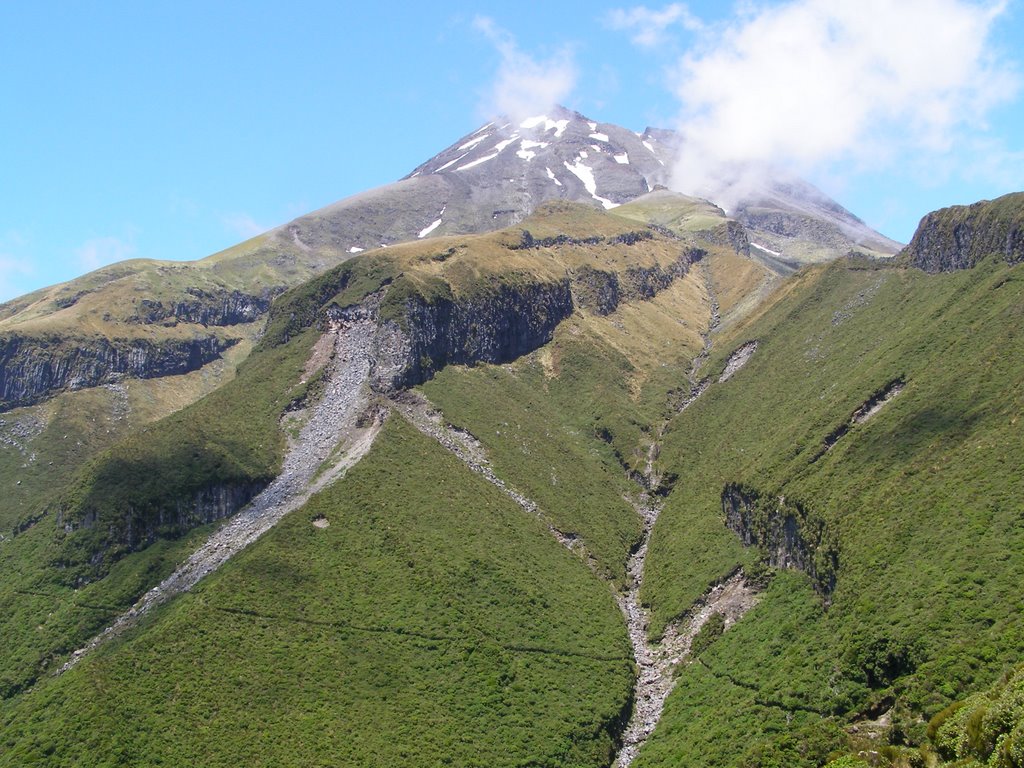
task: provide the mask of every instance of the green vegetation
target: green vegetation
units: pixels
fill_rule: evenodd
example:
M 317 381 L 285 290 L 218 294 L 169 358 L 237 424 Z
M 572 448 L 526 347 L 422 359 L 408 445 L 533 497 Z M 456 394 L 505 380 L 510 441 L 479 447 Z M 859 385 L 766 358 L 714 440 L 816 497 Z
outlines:
M 76 409 L 42 422 L 35 442 L 46 462 L 67 459 L 51 477 L 13 444 L 0 452 L 0 483 L 26 482 L 0 517 L 0 636 L 0 765 L 140 764 L 607 765 L 628 710 L 633 669 L 620 617 L 605 578 L 620 586 L 641 525 L 628 501 L 650 462 L 667 502 L 650 543 L 643 594 L 658 636 L 714 584 L 741 567 L 766 588 L 760 604 L 727 632 L 719 613 L 698 634 L 660 724 L 635 765 L 842 767 L 870 764 L 1020 766 L 1021 673 L 979 694 L 1024 657 L 1024 622 L 1018 609 L 1024 570 L 1020 413 L 1024 412 L 1024 267 L 987 254 L 972 270 L 936 276 L 860 258 L 803 270 L 785 283 L 726 244 L 732 231 L 716 211 L 695 200 L 681 206 L 658 196 L 612 215 L 558 202 L 512 231 L 405 244 L 355 258 L 278 298 L 262 340 L 228 384 L 187 406 L 209 382 L 194 381 L 175 413 L 140 430 L 111 422 L 100 438 L 111 392 L 74 393 L 47 407 Z M 551 343 L 508 365 L 443 368 L 422 389 L 448 420 L 481 440 L 498 475 L 541 506 L 538 521 L 394 414 L 364 461 L 220 570 L 58 679 L 45 672 L 170 571 L 208 530 L 180 513 L 181 504 L 214 487 L 251 494 L 273 477 L 283 456 L 282 413 L 323 386 L 307 365 L 326 309 L 351 307 L 382 288 L 381 317 L 402 322 L 409 301 L 478 298 L 494 290 L 671 266 L 700 236 L 708 256 L 651 300 L 620 303 L 608 316 L 587 305 L 560 324 Z M 713 382 L 700 398 L 678 415 L 715 304 L 724 320 L 697 378 Z M 545 523 L 586 542 L 593 572 L 551 538 Z M 717 382 L 731 352 L 754 339 L 758 350 L 728 381 Z M 92 292 L 147 271 L 132 264 L 82 285 Z M 262 241 L 206 265 L 214 271 L 257 258 Z M 89 292 L 48 298 L 67 313 L 90 307 Z M 770 574 L 766 564 L 789 557 L 805 570 Z M 652 218 L 678 235 L 636 227 Z M 36 300 L 8 310 L 44 314 Z M 881 399 L 895 381 L 906 384 L 890 401 Z M 148 413 L 167 412 L 166 391 Z
M 6 705 L 4 701 L 27 689 L 62 663 L 70 653 L 110 623 L 154 584 L 166 577 L 211 531 L 211 526 L 204 526 L 175 541 L 158 541 L 144 550 L 124 557 L 111 567 L 107 577 L 77 589 L 67 584 L 62 571 L 51 565 L 61 554 L 51 526 L 45 521 L 0 545 L 0 634 L 4 639 L 0 659 L 0 711 Z
M 313 499 L 193 591 L 158 611 L 144 628 L 104 648 L 59 679 L 49 679 L 0 710 L 0 765 L 331 765 L 602 766 L 610 760 L 613 733 L 628 710 L 632 678 L 631 656 L 616 605 L 605 585 L 551 538 L 543 526 L 440 447 L 393 415 L 370 454 L 341 481 Z M 327 520 L 329 528 L 310 525 L 317 517 Z
M 1015 673 L 991 689 L 957 702 L 936 715 L 929 724 L 928 735 L 939 755 L 946 761 L 966 766 L 987 765 L 997 768 L 1016 768 L 1024 765 L 1024 670 L 1018 669 Z
M 1024 270 L 990 258 L 969 271 L 939 276 L 852 261 L 803 271 L 759 313 L 716 337 L 714 352 L 701 373 L 718 377 L 730 352 L 751 338 L 760 345 L 746 366 L 725 383 L 716 383 L 668 429 L 658 463 L 679 477 L 652 538 L 643 597 L 653 606 L 653 634 L 685 611 L 710 584 L 762 555 L 745 549 L 723 523 L 722 494 L 728 484 L 740 484 L 767 499 L 799 500 L 826 524 L 836 540 L 839 567 L 828 609 L 803 575 L 775 579 L 760 606 L 714 645 L 682 673 L 657 733 L 637 764 L 742 765 L 756 744 L 758 764 L 770 764 L 766 750 L 783 749 L 807 727 L 833 729 L 871 720 L 892 709 L 885 737 L 895 745 L 924 743 L 927 720 L 966 692 L 976 690 L 1022 657 L 1024 640 L 1018 596 L 1024 577 L 1024 534 L 1018 522 L 1024 485 L 1020 415 L 1024 410 L 1024 357 L 1020 332 L 1024 315 Z M 866 422 L 851 424 L 851 415 L 875 393 L 900 376 L 907 387 Z M 801 756 L 781 762 L 792 766 L 820 766 L 821 751 L 808 746 Z M 844 424 L 851 426 L 825 454 L 826 438 Z
M 524 361 L 512 366 L 483 366 L 472 369 L 449 367 L 423 387 L 429 399 L 441 408 L 448 420 L 474 434 L 487 449 L 497 474 L 540 505 L 542 511 L 560 531 L 580 536 L 606 576 L 619 580 L 624 579 L 624 564 L 640 533 L 640 521 L 623 497 L 641 489 L 627 479 L 615 451 L 615 442 L 632 449 L 640 439 L 636 410 L 628 394 L 628 361 L 593 340 L 579 340 L 560 333 L 553 346 L 560 351 L 560 376 L 547 378 L 539 361 Z M 616 441 L 615 433 L 627 433 Z
M 238 488 L 251 495 L 274 477 L 283 454 L 284 438 L 277 426 L 282 412 L 296 397 L 303 368 L 318 332 L 310 328 L 289 344 L 262 349 L 241 364 L 236 378 L 204 399 L 127 438 L 88 464 L 59 499 L 57 512 L 63 522 L 77 528 L 65 538 L 61 561 L 70 584 L 101 576 L 110 564 L 145 541 L 145 535 L 176 536 L 187 530 L 188 520 L 180 521 L 176 512 L 179 502 L 189 503 L 199 492 L 213 488 Z
M 690 653 L 692 657 L 698 657 L 705 651 L 724 633 L 726 621 L 725 616 L 721 613 L 714 613 L 707 620 L 693 639 L 690 649 Z
M 177 537 L 197 524 L 195 519 L 182 516 L 179 506 L 212 489 L 226 489 L 242 502 L 277 475 L 286 440 L 279 426 L 282 413 L 294 402 L 303 400 L 317 381 L 315 374 L 303 383 L 304 368 L 320 331 L 318 325 L 324 305 L 330 302 L 356 303 L 391 278 L 387 264 L 371 257 L 343 265 L 278 298 L 263 338 L 252 355 L 239 365 L 236 378 L 203 399 L 149 427 L 128 436 L 87 464 L 55 503 L 60 520 L 74 529 L 65 539 L 59 560 L 68 583 L 76 584 L 101 576 L 118 558 L 155 538 Z

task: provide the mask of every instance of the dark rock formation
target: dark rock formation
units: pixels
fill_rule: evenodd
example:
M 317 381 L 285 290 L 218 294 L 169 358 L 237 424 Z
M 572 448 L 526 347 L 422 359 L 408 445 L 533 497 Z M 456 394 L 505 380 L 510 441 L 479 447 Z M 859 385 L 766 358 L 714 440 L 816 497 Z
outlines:
M 574 272 L 571 279 L 571 288 L 574 305 L 603 316 L 615 311 L 620 302 L 619 280 L 615 272 L 596 269 L 587 265 L 583 265 Z
M 739 536 L 745 546 L 761 547 L 766 562 L 773 567 L 798 569 L 811 577 L 817 591 L 828 601 L 835 587 L 839 561 L 839 548 L 837 538 L 828 524 L 819 516 L 799 502 L 789 502 L 783 497 L 765 497 L 755 490 L 738 484 L 727 484 L 722 492 L 721 501 L 727 527 Z
M 993 255 L 1011 264 L 1024 260 L 1024 193 L 1015 193 L 990 201 L 983 201 L 967 206 L 954 206 L 930 213 L 923 218 L 910 243 L 899 255 L 902 260 L 927 272 L 934 273 L 973 268 L 982 258 Z
M 383 320 L 377 333 L 371 379 L 375 388 L 382 391 L 392 391 L 421 383 L 448 364 L 500 363 L 508 362 L 541 346 L 551 340 L 556 326 L 573 312 L 573 302 L 568 279 L 556 282 L 539 282 L 520 285 L 498 283 L 488 290 L 469 297 L 441 297 L 431 301 L 421 296 L 406 298 L 401 321 Z
M 677 260 L 666 268 L 659 265 L 651 267 L 630 267 L 622 273 L 600 270 L 585 265 L 571 275 L 571 287 L 574 304 L 578 307 L 602 315 L 611 314 L 622 301 L 649 300 L 668 287 L 677 279 L 686 275 L 691 265 L 703 259 L 707 252 L 696 248 L 688 248 L 682 252 Z
M 587 267 L 558 282 L 495 282 L 467 296 L 454 297 L 446 285 L 430 298 L 414 291 L 404 299 L 398 319 L 382 319 L 376 338 L 371 380 L 379 391 L 392 391 L 422 383 L 446 365 L 509 362 L 549 342 L 557 325 L 579 307 L 603 314 L 611 313 L 622 301 L 650 299 L 687 273 L 690 265 L 706 254 L 700 249 L 691 248 L 683 251 L 677 260 L 668 266 L 632 267 L 621 273 L 607 272 Z
M 129 323 L 175 325 L 178 321 L 211 326 L 227 326 L 254 322 L 269 310 L 274 293 L 266 290 L 262 295 L 252 295 L 237 291 L 218 290 L 208 291 L 197 288 L 187 288 L 186 293 L 188 297 L 170 304 L 144 299 L 139 303 L 135 316 L 128 319 Z
M 213 336 L 155 342 L 146 339 L 62 338 L 31 337 L 14 334 L 0 338 L 0 411 L 35 403 L 61 390 L 74 390 L 110 382 L 123 375 L 139 378 L 149 378 L 190 372 L 217 358 L 238 340 L 226 340 Z
M 750 257 L 750 243 L 748 235 L 743 225 L 734 220 L 729 220 L 712 229 L 703 230 L 698 233 L 698 237 L 709 244 L 732 248 L 735 253 Z
M 94 532 L 94 536 L 70 538 L 58 566 L 74 568 L 76 586 L 86 583 L 125 554 L 145 548 L 159 539 L 176 538 L 195 528 L 230 516 L 256 496 L 266 484 L 250 482 L 208 487 L 197 491 L 191 498 L 179 500 L 152 510 L 128 508 L 124 515 L 105 520 L 98 530 L 95 509 L 88 510 L 80 519 L 69 519 L 60 511 L 57 516 L 57 524 L 67 535 L 79 531 Z M 92 568 L 75 568 L 87 559 Z

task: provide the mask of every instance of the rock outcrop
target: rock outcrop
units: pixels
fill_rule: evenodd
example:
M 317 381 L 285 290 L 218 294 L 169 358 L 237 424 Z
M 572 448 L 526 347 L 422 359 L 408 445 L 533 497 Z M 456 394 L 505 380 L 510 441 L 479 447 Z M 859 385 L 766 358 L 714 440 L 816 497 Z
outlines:
M 171 303 L 144 299 L 140 301 L 135 316 L 128 319 L 129 323 L 176 325 L 179 321 L 207 326 L 228 326 L 254 322 L 259 319 L 268 311 L 275 292 L 265 291 L 259 295 L 250 295 L 237 290 L 229 291 L 223 289 L 208 291 L 198 288 L 188 288 L 185 292 L 187 297 Z
M 500 363 L 509 362 L 549 342 L 557 325 L 572 313 L 574 308 L 568 279 L 554 282 L 538 282 L 519 285 L 498 283 L 485 292 L 467 297 L 442 296 L 431 300 L 417 294 L 405 299 L 400 318 L 383 320 L 379 325 L 374 344 L 374 363 L 371 373 L 371 383 L 377 391 L 388 392 L 413 386 L 427 380 L 437 371 L 449 364 Z
M 709 244 L 723 246 L 732 248 L 735 253 L 746 256 L 750 256 L 750 241 L 746 230 L 742 224 L 737 221 L 730 219 L 711 229 L 702 230 L 698 233 L 698 237 Z
M 0 338 L 0 411 L 36 403 L 60 390 L 72 390 L 95 386 L 113 381 L 124 375 L 140 378 L 147 378 L 186 373 L 198 369 L 218 357 L 238 340 L 226 340 L 213 335 L 182 339 L 169 339 L 156 343 L 147 339 L 72 338 L 43 338 L 11 334 Z
M 381 319 L 376 337 L 371 382 L 377 391 L 390 392 L 422 383 L 447 364 L 507 363 L 550 342 L 558 324 L 579 308 L 607 315 L 625 301 L 649 300 L 687 273 L 691 265 L 705 256 L 704 250 L 686 247 L 669 266 L 630 267 L 619 273 L 587 267 L 577 269 L 561 281 L 495 281 L 469 295 L 455 296 L 445 283 L 430 297 L 414 291 L 400 302 L 396 317 Z M 335 307 L 328 315 L 341 312 Z
M 990 201 L 983 201 L 967 206 L 954 206 L 929 213 L 923 218 L 910 243 L 900 254 L 900 258 L 910 265 L 931 273 L 947 272 L 974 267 L 982 258 L 995 256 L 1011 264 L 1024 260 L 1024 193 L 1015 193 Z
M 756 546 L 761 549 L 765 560 L 771 567 L 797 569 L 805 573 L 812 579 L 817 591 L 828 601 L 835 587 L 839 563 L 839 547 L 837 537 L 825 520 L 801 503 L 788 501 L 783 497 L 768 497 L 751 488 L 736 484 L 727 484 L 721 493 L 721 501 L 727 527 L 739 536 L 744 546 Z
M 108 521 L 102 546 L 90 553 L 90 562 L 98 565 L 101 559 L 116 561 L 121 555 L 144 548 L 161 538 L 176 538 L 197 527 L 218 521 L 233 514 L 257 495 L 264 486 L 256 483 L 241 483 L 230 485 L 220 485 L 199 490 L 190 499 L 181 499 L 154 510 L 130 509 L 115 521 Z M 95 510 L 90 510 L 81 519 L 71 520 L 58 513 L 57 524 L 67 535 L 81 529 L 92 529 L 97 523 Z
M 692 265 L 705 257 L 706 252 L 697 248 L 687 248 L 680 255 L 678 259 L 667 267 L 656 265 L 649 267 L 630 267 L 623 272 L 605 271 L 586 265 L 576 269 L 571 276 L 571 289 L 573 301 L 577 307 L 602 315 L 611 314 L 623 301 L 649 300 L 668 287 L 676 280 L 686 275 Z

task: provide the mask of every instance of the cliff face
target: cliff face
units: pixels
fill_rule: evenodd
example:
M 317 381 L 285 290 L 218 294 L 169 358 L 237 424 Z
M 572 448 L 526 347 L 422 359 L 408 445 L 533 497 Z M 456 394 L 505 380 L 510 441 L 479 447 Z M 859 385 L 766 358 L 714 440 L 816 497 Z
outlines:
M 972 268 L 983 258 L 994 255 L 1011 264 L 1024 260 L 1024 193 L 1015 193 L 990 201 L 983 201 L 967 206 L 954 206 L 930 213 L 923 218 L 912 240 L 899 256 L 909 264 L 931 273 L 935 273 Z
M 198 288 L 188 288 L 185 292 L 188 297 L 169 304 L 152 300 L 142 300 L 134 317 L 129 319 L 129 323 L 175 325 L 179 322 L 193 323 L 208 326 L 228 326 L 254 322 L 268 311 L 274 294 L 269 291 L 259 295 L 252 295 L 237 291 L 218 290 L 209 292 Z
M 0 411 L 35 403 L 60 390 L 85 388 L 113 381 L 122 374 L 142 379 L 190 372 L 217 358 L 237 341 L 210 336 L 182 340 L 170 339 L 157 343 L 144 339 L 71 338 L 47 339 L 13 334 L 0 338 Z
M 421 383 L 448 364 L 507 363 L 550 342 L 558 324 L 579 308 L 605 315 L 615 310 L 621 302 L 651 299 L 687 273 L 690 266 L 706 254 L 702 249 L 689 248 L 682 251 L 678 259 L 667 266 L 631 267 L 621 272 L 604 271 L 589 267 L 577 269 L 563 280 L 551 282 L 498 283 L 473 296 L 455 297 L 448 293 L 430 298 L 414 295 L 405 300 L 398 319 L 381 320 L 376 337 L 371 381 L 378 391 L 392 391 Z
M 422 383 L 445 365 L 508 362 L 550 341 L 557 325 L 572 313 L 574 307 L 568 279 L 556 282 L 497 286 L 487 294 L 463 299 L 445 297 L 430 301 L 421 297 L 406 299 L 402 319 L 381 321 L 374 343 L 375 363 L 371 371 L 372 385 L 380 391 L 391 391 Z
M 707 253 L 701 249 L 687 248 L 680 255 L 677 261 L 666 267 L 658 265 L 651 267 L 631 267 L 620 273 L 602 270 L 587 266 L 580 267 L 571 275 L 570 285 L 573 302 L 576 307 L 601 315 L 611 314 L 623 301 L 647 300 L 651 299 L 678 279 L 686 275 L 691 265 L 701 260 Z
M 732 248 L 736 254 L 750 256 L 750 240 L 745 228 L 738 221 L 729 220 L 714 228 L 701 231 L 698 236 L 706 242 L 712 245 L 719 245 Z
M 798 569 L 811 577 L 816 589 L 827 601 L 835 587 L 839 561 L 839 547 L 834 533 L 824 521 L 800 503 L 787 502 L 784 498 L 764 497 L 756 490 L 737 484 L 727 484 L 722 492 L 721 499 L 726 526 L 739 536 L 744 545 L 760 547 L 768 564 L 773 567 Z
M 106 520 L 102 537 L 88 537 L 84 539 L 68 539 L 71 543 L 56 564 L 62 567 L 74 566 L 86 561 L 95 566 L 110 565 L 125 554 L 142 549 L 161 538 L 176 538 L 197 527 L 211 523 L 229 516 L 245 505 L 263 489 L 263 484 L 253 482 L 210 487 L 199 490 L 191 498 L 178 500 L 171 505 L 145 511 L 129 508 L 123 516 L 114 520 Z M 77 520 L 58 514 L 57 524 L 67 535 L 79 530 L 94 531 L 98 522 L 94 511 Z M 87 582 L 92 578 L 91 574 L 76 576 L 75 587 Z
M 551 254 L 541 255 L 545 270 L 494 272 L 473 265 L 452 270 L 453 277 L 435 269 L 417 269 L 418 261 L 408 260 L 399 267 L 370 260 L 358 261 L 311 281 L 305 288 L 283 296 L 271 309 L 265 337 L 249 363 L 257 370 L 263 355 L 274 355 L 304 329 L 318 326 L 344 336 L 355 325 L 369 326 L 365 352 L 371 389 L 386 394 L 425 382 L 447 364 L 509 363 L 551 341 L 559 324 L 579 309 L 606 315 L 625 301 L 649 300 L 683 276 L 706 252 L 672 240 L 656 243 L 656 259 L 646 255 L 615 271 L 577 266 L 551 271 Z M 175 439 L 160 435 L 174 453 L 153 458 L 153 465 L 140 474 L 154 480 L 152 494 L 127 493 L 111 501 L 111 495 L 98 490 L 124 474 L 108 458 L 83 477 L 84 492 L 94 503 L 74 496 L 60 512 L 68 544 L 64 561 L 71 578 L 91 578 L 124 554 L 148 546 L 154 539 L 181 535 L 192 528 L 232 514 L 251 500 L 276 470 L 270 463 L 237 453 L 232 441 L 206 441 L 202 429 L 168 427 Z M 575 239 L 562 235 L 537 241 L 527 234 L 511 250 L 587 245 L 630 247 L 656 238 L 646 231 Z M 74 359 L 53 354 L 61 363 L 62 378 L 41 380 L 40 389 L 75 379 L 95 383 L 103 376 L 77 360 L 85 354 L 79 349 Z M 109 353 L 102 359 L 107 368 L 125 368 L 124 355 Z M 128 370 L 135 375 L 147 375 L 153 371 L 148 358 Z M 268 372 L 261 387 L 288 386 Z M 224 450 L 207 460 L 202 456 L 207 442 Z M 442 263 L 457 257 L 453 248 L 443 252 Z M 214 345 L 205 351 L 213 357 L 221 351 Z M 277 434 L 276 416 L 267 431 Z

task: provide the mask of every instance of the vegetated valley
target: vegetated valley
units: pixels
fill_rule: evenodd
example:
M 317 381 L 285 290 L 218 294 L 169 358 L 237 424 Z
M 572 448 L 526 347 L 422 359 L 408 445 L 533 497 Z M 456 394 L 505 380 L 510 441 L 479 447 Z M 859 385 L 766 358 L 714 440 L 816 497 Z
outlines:
M 754 240 L 758 231 L 703 201 L 660 190 L 595 207 L 590 188 L 573 198 L 559 182 L 561 198 L 536 205 L 510 226 L 415 237 L 362 253 L 333 238 L 330 212 L 206 263 L 176 268 L 141 316 L 112 297 L 144 294 L 151 266 L 136 264 L 6 305 L 1 481 L 12 490 L 0 510 L 0 765 L 832 766 L 1024 766 L 1023 584 L 1024 194 L 928 215 L 911 244 L 890 259 L 865 251 L 813 260 L 823 243 L 801 239 L 796 260 Z M 197 334 L 217 340 L 181 370 L 147 351 Z M 67 357 L 64 326 L 69 311 L 97 354 Z M 275 241 L 289 257 L 267 262 L 259 253 Z

